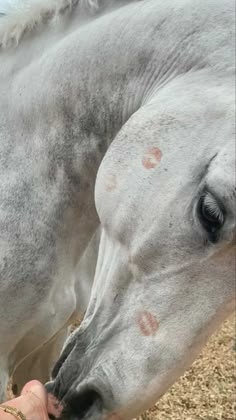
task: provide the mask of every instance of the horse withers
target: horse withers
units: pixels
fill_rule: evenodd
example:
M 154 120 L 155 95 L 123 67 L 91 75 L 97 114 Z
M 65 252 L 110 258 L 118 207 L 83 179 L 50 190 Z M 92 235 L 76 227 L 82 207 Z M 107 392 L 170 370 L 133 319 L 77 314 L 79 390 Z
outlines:
M 156 401 L 192 362 L 211 333 L 233 311 L 235 292 L 235 200 L 234 91 L 234 37 L 234 5 L 232 0 L 180 0 L 174 4 L 171 0 L 142 0 L 117 2 L 74 2 L 56 12 L 45 13 L 32 25 L 26 25 L 25 30 L 8 31 L 11 35 L 3 38 L 0 69 L 1 105 L 1 185 L 0 221 L 1 244 L 0 303 L 1 325 L 0 362 L 2 383 L 15 368 L 15 373 L 37 352 L 43 351 L 42 344 L 50 345 L 69 323 L 80 305 L 75 273 L 83 255 L 96 229 L 101 226 L 98 259 L 94 255 L 91 261 L 91 278 L 96 267 L 92 292 L 83 322 L 67 341 L 52 374 L 53 381 L 47 386 L 49 393 L 49 411 L 57 418 L 132 418 Z M 47 363 L 53 351 L 47 352 Z M 10 45 L 19 42 L 16 50 Z

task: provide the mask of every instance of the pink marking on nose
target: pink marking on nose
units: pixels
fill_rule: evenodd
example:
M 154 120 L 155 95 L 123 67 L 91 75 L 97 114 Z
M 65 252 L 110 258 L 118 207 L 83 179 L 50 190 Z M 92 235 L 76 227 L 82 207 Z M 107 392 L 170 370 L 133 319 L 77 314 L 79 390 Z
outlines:
M 106 187 L 105 185 L 106 191 L 110 192 L 114 190 L 117 186 L 117 179 L 116 175 L 112 175 L 108 176 L 108 177 L 106 181 Z
M 54 395 L 50 394 L 48 394 L 48 414 L 50 414 L 54 416 L 55 418 L 59 418 L 61 415 L 64 407 L 63 407 L 62 403 L 58 401 Z
M 147 336 L 155 336 L 159 327 L 159 324 L 157 320 L 156 316 L 147 311 L 143 311 L 143 312 L 139 314 L 138 321 L 138 325 L 142 335 Z
M 142 162 L 143 166 L 147 169 L 152 169 L 156 167 L 161 160 L 162 158 L 162 154 L 161 150 L 157 147 L 152 147 L 154 148 L 149 149 L 145 155 L 144 156 Z

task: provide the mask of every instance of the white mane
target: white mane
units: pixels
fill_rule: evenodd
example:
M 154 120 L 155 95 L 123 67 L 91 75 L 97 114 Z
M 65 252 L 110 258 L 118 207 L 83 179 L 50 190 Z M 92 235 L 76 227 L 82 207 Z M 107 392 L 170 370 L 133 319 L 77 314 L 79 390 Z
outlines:
M 71 14 L 78 6 L 83 11 L 87 11 L 93 14 L 99 9 L 100 0 L 20 0 L 16 4 L 10 3 L 5 13 L 4 7 L 0 11 L 2 16 L 0 16 L 0 48 L 6 48 L 7 46 L 18 45 L 21 39 L 26 32 L 30 32 L 37 28 L 38 29 L 48 23 L 54 23 L 59 19 L 66 14 Z

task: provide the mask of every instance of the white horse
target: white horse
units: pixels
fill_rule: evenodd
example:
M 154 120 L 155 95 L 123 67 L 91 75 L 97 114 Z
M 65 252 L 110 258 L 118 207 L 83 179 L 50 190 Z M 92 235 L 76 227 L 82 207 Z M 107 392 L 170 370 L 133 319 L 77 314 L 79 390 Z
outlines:
M 110 1 L 83 0 L 41 1 L 26 10 L 1 18 L 0 35 L 1 52 L 0 59 L 0 236 L 0 364 L 2 397 L 10 373 L 14 371 L 19 383 L 26 379 L 25 366 L 31 366 L 34 355 L 38 358 L 41 345 L 43 358 L 49 366 L 66 334 L 66 327 L 86 302 L 86 297 L 79 303 L 80 293 L 75 277 L 79 265 L 82 277 L 90 269 L 90 281 L 96 264 L 94 285 L 83 323 L 67 342 L 53 373 L 53 383 L 47 387 L 51 393 L 50 411 L 55 417 L 100 419 L 104 416 L 126 419 L 132 418 L 157 400 L 191 363 L 211 333 L 233 311 L 235 288 L 235 234 L 234 58 L 234 0 L 173 0 Z M 97 264 L 96 245 L 92 237 L 100 223 L 102 231 Z M 85 253 L 90 241 L 95 252 L 91 260 Z

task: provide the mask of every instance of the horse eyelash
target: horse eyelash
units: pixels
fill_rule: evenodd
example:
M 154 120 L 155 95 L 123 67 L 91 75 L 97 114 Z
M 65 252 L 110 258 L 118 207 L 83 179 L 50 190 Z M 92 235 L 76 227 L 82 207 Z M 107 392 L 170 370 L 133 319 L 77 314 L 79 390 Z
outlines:
M 220 208 L 216 199 L 211 193 L 207 192 L 205 195 L 204 200 L 204 205 L 205 205 L 212 216 L 216 217 L 223 225 L 224 222 L 224 217 L 223 213 Z

